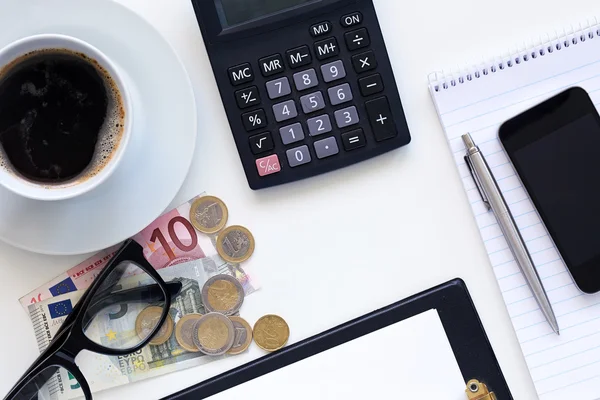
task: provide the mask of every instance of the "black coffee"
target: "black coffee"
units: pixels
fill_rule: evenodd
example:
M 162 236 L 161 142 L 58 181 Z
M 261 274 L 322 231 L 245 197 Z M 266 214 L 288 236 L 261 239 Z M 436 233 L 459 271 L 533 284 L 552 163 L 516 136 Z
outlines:
M 124 114 L 119 91 L 107 72 L 93 60 L 81 54 L 62 49 L 51 49 L 33 52 L 18 58 L 0 72 L 0 166 L 16 172 L 29 180 L 51 184 L 62 183 L 78 178 L 92 176 L 104 167 L 118 145 L 123 128 Z

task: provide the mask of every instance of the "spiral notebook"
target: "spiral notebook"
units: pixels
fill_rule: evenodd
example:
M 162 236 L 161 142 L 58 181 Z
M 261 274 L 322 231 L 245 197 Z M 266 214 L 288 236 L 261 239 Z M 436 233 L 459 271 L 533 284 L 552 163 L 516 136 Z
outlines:
M 498 128 L 503 122 L 569 87 L 579 86 L 587 90 L 597 107 L 600 103 L 600 25 L 594 25 L 573 33 L 564 35 L 487 64 L 451 74 L 435 73 L 430 76 L 430 91 L 459 171 L 511 319 L 540 399 L 545 400 L 562 400 L 577 393 L 577 400 L 600 399 L 600 295 L 583 295 L 574 284 L 529 198 L 519 181 L 511 164 L 498 139 Z M 486 210 L 464 161 L 465 149 L 460 136 L 469 131 L 486 157 L 515 218 L 543 282 L 558 319 L 561 335 L 557 336 L 547 323 L 513 257 L 492 213 Z

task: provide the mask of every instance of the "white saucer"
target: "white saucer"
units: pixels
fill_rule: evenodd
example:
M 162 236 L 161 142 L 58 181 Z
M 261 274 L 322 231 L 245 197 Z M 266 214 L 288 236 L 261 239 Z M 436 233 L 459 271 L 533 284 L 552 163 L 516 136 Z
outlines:
M 130 144 L 118 169 L 105 183 L 86 195 L 66 201 L 46 202 L 24 199 L 0 186 L 0 239 L 22 249 L 44 254 L 67 255 L 94 252 L 118 243 L 142 230 L 165 210 L 174 198 L 184 181 L 192 161 L 197 133 L 196 106 L 190 80 L 180 60 L 165 39 L 146 21 L 128 9 L 112 1 L 52 0 L 3 0 L 0 16 L 0 48 L 19 38 L 42 33 L 58 33 L 77 37 L 95 46 L 110 58 L 128 75 L 132 84 L 134 129 Z

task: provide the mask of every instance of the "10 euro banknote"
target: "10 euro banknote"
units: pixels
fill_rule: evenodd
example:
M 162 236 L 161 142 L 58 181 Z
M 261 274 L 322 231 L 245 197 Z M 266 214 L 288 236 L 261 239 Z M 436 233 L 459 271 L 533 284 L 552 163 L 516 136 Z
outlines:
M 190 210 L 193 203 L 200 195 L 183 204 L 175 209 L 162 215 L 133 238 L 143 247 L 145 256 L 152 266 L 158 270 L 184 262 L 209 257 L 217 256 L 214 239 L 196 231 L 189 219 Z M 99 273 L 108 263 L 120 245 L 102 251 L 63 273 L 51 281 L 43 285 L 20 298 L 21 305 L 26 311 L 28 306 L 61 295 L 79 290 L 84 290 L 88 288 Z M 243 278 L 242 284 L 255 287 L 258 286 L 246 272 Z M 244 265 L 247 272 L 249 265 Z

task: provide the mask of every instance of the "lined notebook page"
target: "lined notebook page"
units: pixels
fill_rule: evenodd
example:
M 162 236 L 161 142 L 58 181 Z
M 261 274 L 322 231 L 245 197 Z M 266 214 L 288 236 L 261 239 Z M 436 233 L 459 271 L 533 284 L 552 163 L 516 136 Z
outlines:
M 503 122 L 569 87 L 579 86 L 587 90 L 597 108 L 600 103 L 600 41 L 598 26 L 565 38 L 570 46 L 564 47 L 564 38 L 560 40 L 561 50 L 556 49 L 557 41 L 529 51 L 526 61 L 521 55 L 518 65 L 514 59 L 510 68 L 505 62 L 503 69 L 480 71 L 477 78 L 473 70 L 471 79 L 455 77 L 454 86 L 450 77 L 431 82 L 430 90 L 468 197 L 515 330 L 540 399 L 545 400 L 563 400 L 576 393 L 578 400 L 600 399 L 600 295 L 584 295 L 576 287 L 513 168 L 498 139 L 498 129 Z M 546 289 L 559 323 L 561 335 L 556 335 L 546 321 L 512 255 L 493 214 L 486 210 L 464 161 L 465 148 L 460 136 L 469 131 L 489 163 L 514 216 Z M 538 52 L 541 48 L 546 49 L 543 56 Z M 548 52 L 548 45 L 552 45 L 552 53 Z M 531 55 L 533 50 L 536 54 L 535 59 Z

